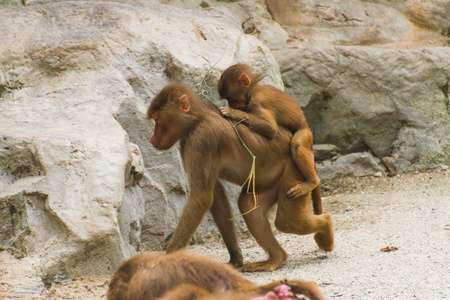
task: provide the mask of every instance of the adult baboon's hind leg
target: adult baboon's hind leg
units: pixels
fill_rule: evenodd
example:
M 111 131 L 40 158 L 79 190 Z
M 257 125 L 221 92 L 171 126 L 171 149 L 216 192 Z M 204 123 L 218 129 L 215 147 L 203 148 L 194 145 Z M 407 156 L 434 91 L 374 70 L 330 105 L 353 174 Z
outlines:
M 284 262 L 287 258 L 287 254 L 275 238 L 271 226 L 267 217 L 267 212 L 274 204 L 277 198 L 278 186 L 263 192 L 258 191 L 258 201 L 259 207 L 250 212 L 249 212 L 254 206 L 254 202 L 253 195 L 248 195 L 244 190 L 239 197 L 239 207 L 249 230 L 257 242 L 265 251 L 269 257 L 267 260 L 263 261 L 247 263 L 239 270 L 243 271 L 247 271 L 251 272 L 256 271 L 272 271 L 278 269 Z

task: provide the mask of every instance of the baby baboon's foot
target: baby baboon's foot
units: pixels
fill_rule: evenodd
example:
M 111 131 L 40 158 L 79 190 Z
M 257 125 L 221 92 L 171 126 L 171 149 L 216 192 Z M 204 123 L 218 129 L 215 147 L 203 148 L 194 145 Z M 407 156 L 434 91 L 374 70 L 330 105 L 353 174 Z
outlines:
M 320 233 L 316 233 L 314 236 L 315 241 L 319 248 L 325 251 L 329 252 L 333 250 L 334 248 L 334 243 L 333 239 L 330 239 L 330 237 L 324 234 Z
M 334 234 L 333 225 L 330 214 L 328 212 L 322 215 L 327 221 L 327 224 L 324 230 L 316 233 L 314 236 L 315 241 L 319 248 L 325 251 L 332 251 L 334 248 Z
M 307 194 L 311 192 L 311 191 L 318 185 L 310 182 L 303 182 L 298 184 L 297 184 L 291 188 L 290 188 L 288 192 L 286 193 L 287 197 L 292 198 L 294 199 Z

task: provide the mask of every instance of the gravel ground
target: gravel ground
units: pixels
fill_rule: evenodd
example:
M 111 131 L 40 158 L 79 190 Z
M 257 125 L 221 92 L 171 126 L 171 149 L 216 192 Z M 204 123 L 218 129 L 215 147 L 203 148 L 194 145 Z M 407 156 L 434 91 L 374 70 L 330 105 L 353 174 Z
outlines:
M 322 183 L 324 211 L 330 211 L 335 225 L 335 250 L 328 254 L 318 249 L 314 242 L 312 235 L 302 236 L 278 234 L 277 238 L 289 254 L 289 258 L 279 270 L 272 272 L 244 273 L 244 276 L 255 282 L 262 284 L 275 280 L 299 278 L 316 281 L 329 299 L 450 299 L 450 171 L 447 167 L 437 170 L 391 177 L 346 178 Z M 57 284 L 52 286 L 47 296 L 22 298 L 20 299 L 103 299 L 106 292 L 108 278 L 81 278 L 65 285 Z M 222 243 L 189 246 L 189 249 L 215 258 L 224 262 L 228 260 L 228 254 Z M 266 256 L 253 239 L 244 239 L 242 243 L 245 261 L 264 260 Z M 0 275 L 10 274 L 5 280 L 14 280 L 13 276 L 5 270 L 5 262 L 0 262 Z M 397 251 L 385 252 L 380 250 L 386 246 L 398 247 Z M 5 288 L 8 284 L 1 280 L 0 291 L 5 295 Z
M 331 299 L 450 299 L 450 173 L 447 168 L 431 172 L 409 174 L 391 178 L 385 177 L 347 178 L 324 183 L 325 190 L 324 211 L 331 211 L 335 227 L 335 250 L 328 254 L 318 249 L 314 242 L 312 235 L 302 236 L 278 234 L 278 239 L 289 255 L 287 262 L 278 270 L 271 273 L 244 273 L 247 278 L 261 284 L 274 280 L 299 278 L 316 281 Z M 266 257 L 254 241 L 247 240 L 244 251 L 246 261 L 261 260 Z M 227 254 L 225 249 L 217 250 L 217 245 L 192 246 L 192 249 L 226 261 Z M 396 251 L 382 253 L 381 249 L 389 246 L 398 247 Z

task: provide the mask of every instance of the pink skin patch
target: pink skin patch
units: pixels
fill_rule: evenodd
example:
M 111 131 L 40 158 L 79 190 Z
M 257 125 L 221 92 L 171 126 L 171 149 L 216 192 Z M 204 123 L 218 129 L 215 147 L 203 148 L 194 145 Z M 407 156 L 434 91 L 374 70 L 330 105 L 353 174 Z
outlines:
M 292 291 L 290 286 L 286 284 L 280 284 L 279 286 L 275 287 L 274 291 L 269 292 L 265 295 L 260 297 L 254 298 L 252 299 L 255 300 L 290 300 L 297 299 L 293 292 Z
M 314 168 L 315 166 L 315 161 L 314 156 L 311 152 L 311 157 L 313 164 Z

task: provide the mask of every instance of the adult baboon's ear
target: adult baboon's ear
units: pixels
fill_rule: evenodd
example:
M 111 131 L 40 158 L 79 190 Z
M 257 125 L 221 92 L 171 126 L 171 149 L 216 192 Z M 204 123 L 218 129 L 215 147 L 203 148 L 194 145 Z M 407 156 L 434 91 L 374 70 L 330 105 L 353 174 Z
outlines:
M 185 112 L 189 112 L 190 108 L 190 104 L 188 99 L 186 95 L 182 95 L 179 99 L 180 109 L 181 107 L 182 112 L 187 113 Z

